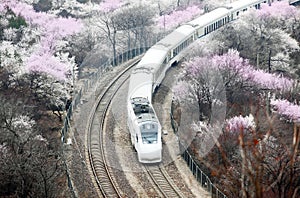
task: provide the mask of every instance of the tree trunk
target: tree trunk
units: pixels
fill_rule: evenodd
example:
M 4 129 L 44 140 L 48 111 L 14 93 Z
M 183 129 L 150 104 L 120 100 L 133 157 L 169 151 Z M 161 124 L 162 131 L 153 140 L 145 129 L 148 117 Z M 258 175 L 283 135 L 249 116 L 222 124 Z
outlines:
M 271 61 L 272 49 L 269 50 L 268 59 L 268 70 L 270 74 L 271 71 Z
M 127 59 L 128 59 L 132 58 L 130 57 L 131 53 L 131 40 L 130 31 L 128 31 L 128 37 L 127 48 L 128 52 L 127 55 Z

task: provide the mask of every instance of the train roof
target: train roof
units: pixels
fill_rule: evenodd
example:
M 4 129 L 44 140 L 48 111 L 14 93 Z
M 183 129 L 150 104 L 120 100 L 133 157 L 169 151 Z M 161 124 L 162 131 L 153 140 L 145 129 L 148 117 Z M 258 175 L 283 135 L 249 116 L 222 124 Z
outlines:
M 163 47 L 160 48 L 156 47 L 151 47 L 146 53 L 136 67 L 135 70 L 137 70 L 140 68 L 148 68 L 152 70 L 157 64 L 161 64 L 164 60 L 167 54 L 167 50 Z
M 141 97 L 146 96 L 151 102 L 152 96 L 152 81 L 154 69 L 158 67 L 164 60 L 167 54 L 167 50 L 163 47 L 159 47 L 155 46 L 157 47 L 151 47 L 146 53 L 141 60 L 137 65 L 132 73 L 130 77 L 129 92 L 128 98 L 138 97 Z
M 129 99 L 139 97 L 147 97 L 150 102 L 152 98 L 152 77 L 153 77 L 152 73 L 143 72 L 139 72 L 135 73 L 133 72 L 130 77 L 130 81 L 129 85 L 128 96 Z
M 163 46 L 168 49 L 180 44 L 180 43 L 186 39 L 188 35 L 190 35 L 194 33 L 194 29 L 192 26 L 188 25 L 182 25 L 157 43 L 155 46 Z
M 261 3 L 265 0 L 244 0 L 242 1 L 236 1 L 229 4 L 227 6 L 230 8 L 234 11 L 234 10 L 238 10 L 242 8 L 247 7 L 251 5 L 255 5 L 256 4 Z
M 188 24 L 195 26 L 198 26 L 202 27 L 211 23 L 216 20 L 220 19 L 228 15 L 229 11 L 227 8 L 221 7 L 223 8 L 218 8 L 199 17 L 189 22 Z

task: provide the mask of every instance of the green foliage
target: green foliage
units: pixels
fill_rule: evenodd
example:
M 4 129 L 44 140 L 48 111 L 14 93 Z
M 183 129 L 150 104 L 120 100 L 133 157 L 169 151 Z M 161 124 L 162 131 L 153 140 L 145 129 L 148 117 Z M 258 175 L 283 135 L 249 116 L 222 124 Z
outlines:
M 9 26 L 7 26 L 13 28 L 18 29 L 22 26 L 25 26 L 26 28 L 27 24 L 24 18 L 20 16 L 18 16 L 16 17 L 10 18 L 9 21 Z

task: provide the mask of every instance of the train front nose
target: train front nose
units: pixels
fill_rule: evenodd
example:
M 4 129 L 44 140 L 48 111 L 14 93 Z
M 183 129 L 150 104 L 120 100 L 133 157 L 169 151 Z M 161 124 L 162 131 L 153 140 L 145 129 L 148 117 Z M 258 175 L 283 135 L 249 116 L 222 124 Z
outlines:
M 138 153 L 138 157 L 140 162 L 143 163 L 156 163 L 161 162 L 162 158 L 162 152 L 161 148 L 160 148 L 153 150 L 154 149 L 148 150 L 149 149 L 144 149 Z

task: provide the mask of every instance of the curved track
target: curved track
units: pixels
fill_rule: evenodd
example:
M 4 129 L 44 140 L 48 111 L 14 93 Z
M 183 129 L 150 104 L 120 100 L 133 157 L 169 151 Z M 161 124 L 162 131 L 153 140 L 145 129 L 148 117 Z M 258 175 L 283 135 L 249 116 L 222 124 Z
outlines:
M 146 165 L 144 166 L 147 172 L 153 181 L 164 197 L 168 198 L 169 197 L 183 197 L 185 196 L 181 193 L 179 188 L 175 185 L 173 181 L 169 176 L 165 169 L 163 167 L 157 166 L 148 166 Z
M 104 90 L 96 100 L 90 114 L 88 119 L 86 131 L 87 135 L 86 140 L 86 144 L 88 147 L 86 155 L 88 158 L 87 160 L 90 167 L 91 174 L 94 176 L 94 183 L 97 188 L 97 190 L 99 197 L 123 197 L 122 192 L 118 187 L 115 180 L 114 182 L 113 174 L 108 163 L 106 159 L 105 148 L 105 129 L 106 115 L 108 112 L 109 107 L 114 96 L 115 96 L 119 89 L 129 77 L 132 69 L 136 64 L 140 60 L 138 60 L 129 66 L 110 82 L 110 84 L 105 87 Z M 160 193 L 165 197 L 184 197 L 178 188 L 170 178 L 166 172 L 163 167 L 155 166 L 149 166 L 145 165 L 145 173 L 149 174 L 151 179 Z
M 106 114 L 112 99 L 118 90 L 125 81 L 129 78 L 131 69 L 134 67 L 139 60 L 129 66 L 124 70 L 116 77 L 110 83 L 104 90 L 96 100 L 94 105 L 89 116 L 86 130 L 87 136 L 87 142 L 88 147 L 87 152 L 88 160 L 87 160 L 90 165 L 90 169 L 93 174 L 95 184 L 98 188 L 97 193 L 98 191 L 99 196 L 108 197 L 122 197 L 121 193 L 113 179 L 110 167 L 105 157 L 105 142 L 104 133 Z

